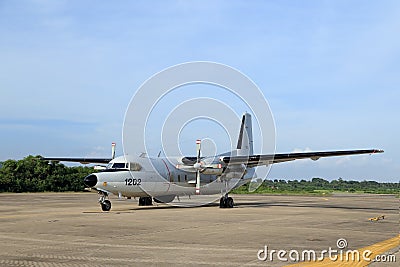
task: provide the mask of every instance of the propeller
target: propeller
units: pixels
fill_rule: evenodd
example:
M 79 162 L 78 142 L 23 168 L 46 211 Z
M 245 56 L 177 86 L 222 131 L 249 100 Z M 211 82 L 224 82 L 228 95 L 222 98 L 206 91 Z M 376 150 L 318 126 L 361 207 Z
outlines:
M 196 169 L 196 184 L 195 191 L 197 195 L 200 194 L 200 172 L 202 168 L 201 163 L 201 141 L 199 138 L 197 141 L 196 139 L 197 153 L 197 158 L 196 162 L 193 167 Z
M 212 163 L 201 162 L 201 141 L 199 138 L 196 142 L 197 153 L 196 157 L 183 157 L 180 162 L 184 164 L 177 163 L 176 168 L 187 172 L 196 173 L 196 180 L 187 182 L 193 184 L 195 181 L 195 194 L 198 195 L 200 194 L 200 186 L 201 188 L 200 175 L 201 173 L 207 175 L 215 175 L 217 176 L 222 174 L 224 170 L 223 164 L 219 163 L 215 163 L 211 162 Z
M 115 149 L 116 143 L 113 142 L 112 145 L 112 159 L 116 158 L 115 157 Z

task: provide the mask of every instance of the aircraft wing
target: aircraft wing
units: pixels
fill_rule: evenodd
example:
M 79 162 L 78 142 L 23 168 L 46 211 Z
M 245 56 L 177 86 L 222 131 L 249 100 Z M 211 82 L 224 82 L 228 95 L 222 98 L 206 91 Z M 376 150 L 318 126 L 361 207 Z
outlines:
M 41 159 L 43 160 L 54 161 L 73 162 L 77 162 L 83 164 L 97 163 L 98 164 L 107 164 L 113 159 L 111 158 L 56 158 L 58 157 L 54 158 L 46 157 Z
M 115 147 L 116 145 L 113 141 L 112 146 L 112 157 L 110 158 L 78 158 L 58 157 L 45 157 L 41 159 L 44 160 L 53 161 L 57 162 L 61 161 L 66 162 L 75 162 L 83 164 L 88 164 L 92 163 L 97 164 L 107 164 L 112 160 L 114 159 L 115 155 Z
M 383 153 L 383 150 L 373 149 L 367 149 L 365 150 L 353 150 L 335 151 L 313 152 L 289 153 L 263 155 L 236 156 L 230 157 L 225 156 L 220 159 L 223 162 L 227 164 L 245 164 L 249 167 L 253 167 L 257 166 L 273 164 L 278 163 L 300 159 L 308 159 L 317 160 L 320 158 L 324 157 L 343 156 L 359 154 L 366 154 Z

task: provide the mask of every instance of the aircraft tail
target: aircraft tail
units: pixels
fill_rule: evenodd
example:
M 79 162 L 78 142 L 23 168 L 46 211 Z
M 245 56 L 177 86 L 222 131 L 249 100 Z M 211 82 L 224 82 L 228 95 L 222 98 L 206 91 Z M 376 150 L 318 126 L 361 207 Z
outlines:
M 237 155 L 241 155 L 245 156 L 249 155 L 253 155 L 253 143 L 252 126 L 251 115 L 248 113 L 244 113 L 244 114 L 242 118 L 240 130 L 238 139 L 237 148 Z

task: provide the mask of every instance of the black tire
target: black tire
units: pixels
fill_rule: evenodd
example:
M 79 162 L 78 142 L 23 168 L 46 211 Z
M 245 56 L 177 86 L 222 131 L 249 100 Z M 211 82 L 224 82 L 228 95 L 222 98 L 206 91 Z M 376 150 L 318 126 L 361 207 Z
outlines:
M 152 204 L 152 197 L 140 197 L 139 200 L 139 206 L 151 206 Z
M 226 208 L 226 198 L 225 197 L 221 197 L 220 202 L 220 208 Z
M 105 202 L 101 203 L 101 207 L 103 211 L 109 211 L 111 208 L 111 202 L 109 200 L 105 200 L 103 201 Z
M 139 200 L 139 206 L 145 206 L 145 203 L 143 202 L 145 202 L 143 197 L 140 197 Z
M 145 204 L 147 206 L 151 206 L 152 204 L 152 197 L 146 197 Z
M 234 202 L 232 198 L 230 197 L 229 196 L 226 200 L 226 207 L 229 208 L 233 208 L 234 204 Z

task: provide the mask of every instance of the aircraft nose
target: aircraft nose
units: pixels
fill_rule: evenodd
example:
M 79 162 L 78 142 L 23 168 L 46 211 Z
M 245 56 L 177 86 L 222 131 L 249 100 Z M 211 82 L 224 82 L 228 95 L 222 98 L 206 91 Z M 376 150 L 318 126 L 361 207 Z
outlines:
M 97 176 L 93 174 L 89 174 L 91 175 L 86 176 L 83 181 L 86 186 L 90 187 L 94 187 L 97 183 Z

